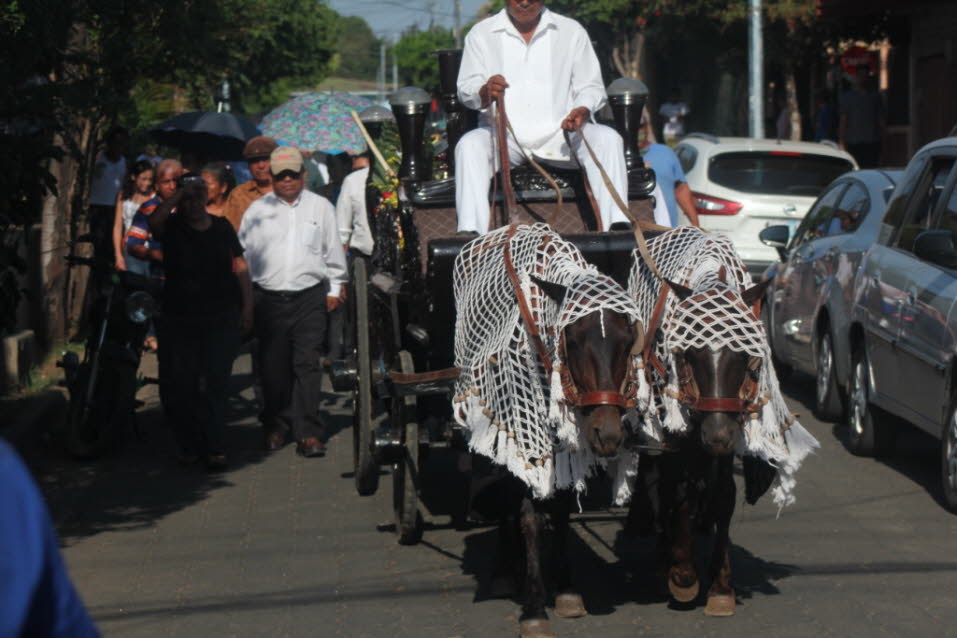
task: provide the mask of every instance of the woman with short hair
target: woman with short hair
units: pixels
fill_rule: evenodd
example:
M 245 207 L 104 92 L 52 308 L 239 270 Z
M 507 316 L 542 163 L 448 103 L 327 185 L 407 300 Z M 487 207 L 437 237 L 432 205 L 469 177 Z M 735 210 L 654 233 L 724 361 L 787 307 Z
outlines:
M 149 218 L 150 231 L 163 243 L 165 279 L 160 347 L 165 366 L 160 382 L 167 392 L 166 410 L 180 447 L 180 460 L 188 463 L 204 458 L 209 470 L 225 470 L 225 414 L 231 368 L 241 337 L 252 329 L 252 285 L 242 247 L 230 222 L 207 212 L 207 187 L 203 176 L 188 173 L 179 178 L 180 188 L 173 196 L 161 203 Z

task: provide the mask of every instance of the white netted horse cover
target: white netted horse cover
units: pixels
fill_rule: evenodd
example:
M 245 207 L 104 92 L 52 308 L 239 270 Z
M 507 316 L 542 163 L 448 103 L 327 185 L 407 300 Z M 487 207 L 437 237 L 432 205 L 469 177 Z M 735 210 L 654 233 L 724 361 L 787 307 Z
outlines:
M 585 479 L 601 461 L 592 454 L 587 443 L 579 437 L 575 410 L 567 404 L 560 379 L 561 362 L 557 340 L 566 326 L 590 313 L 609 311 L 624 314 L 633 322 L 638 320 L 638 306 L 619 284 L 586 262 L 577 248 L 542 224 L 517 226 L 510 238 L 508 228 L 498 229 L 467 244 L 455 260 L 454 289 L 457 315 L 455 330 L 455 365 L 461 369 L 453 402 L 454 419 L 470 432 L 470 448 L 503 466 L 530 486 L 537 498 L 548 498 L 556 488 L 584 489 Z M 507 243 L 519 282 L 554 369 L 549 379 L 520 313 L 513 285 L 506 270 L 504 255 Z M 560 307 L 531 281 L 530 275 L 568 288 Z M 644 409 L 651 395 L 647 383 L 639 383 L 635 398 Z M 625 465 L 634 468 L 631 457 Z
M 772 490 L 774 502 L 780 507 L 793 503 L 794 475 L 807 455 L 819 445 L 816 439 L 796 421 L 785 403 L 771 360 L 771 352 L 763 324 L 741 298 L 741 291 L 753 285 L 751 279 L 728 237 L 685 226 L 664 233 L 648 242 L 650 252 L 664 277 L 693 291 L 683 302 L 669 292 L 660 325 L 663 339 L 656 344 L 656 354 L 669 372 L 670 385 L 665 387 L 665 380 L 654 374 L 652 407 L 644 414 L 646 431 L 660 441 L 662 431 L 685 432 L 688 426 L 688 409 L 678 402 L 677 374 L 673 353 L 695 348 L 708 347 L 715 351 L 727 348 L 763 359 L 758 382 L 759 396 L 765 402 L 760 411 L 746 416 L 743 439 L 737 452 L 762 458 L 778 468 L 778 479 Z M 663 284 L 649 269 L 636 251 L 627 289 L 637 300 L 644 322 L 649 321 Z

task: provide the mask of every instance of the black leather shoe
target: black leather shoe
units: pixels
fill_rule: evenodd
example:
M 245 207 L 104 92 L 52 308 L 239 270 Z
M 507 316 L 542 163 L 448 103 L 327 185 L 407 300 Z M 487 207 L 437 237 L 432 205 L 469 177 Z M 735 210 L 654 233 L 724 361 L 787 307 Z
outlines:
M 307 437 L 297 442 L 297 454 L 298 454 L 304 457 L 320 457 L 325 455 L 326 447 L 317 437 Z
M 285 431 L 280 431 L 276 430 L 267 434 L 265 440 L 265 447 L 268 452 L 276 451 L 285 446 L 287 437 Z

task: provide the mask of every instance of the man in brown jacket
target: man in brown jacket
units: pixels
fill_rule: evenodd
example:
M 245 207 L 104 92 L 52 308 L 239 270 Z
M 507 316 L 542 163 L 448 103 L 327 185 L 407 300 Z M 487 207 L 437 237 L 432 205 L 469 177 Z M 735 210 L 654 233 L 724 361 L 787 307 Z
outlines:
M 272 177 L 270 171 L 270 155 L 278 146 L 277 142 L 271 137 L 265 136 L 258 136 L 249 140 L 244 147 L 243 154 L 248 163 L 253 179 L 236 187 L 231 191 L 224 208 L 224 215 L 238 232 L 244 214 L 251 203 L 266 194 L 272 192 Z

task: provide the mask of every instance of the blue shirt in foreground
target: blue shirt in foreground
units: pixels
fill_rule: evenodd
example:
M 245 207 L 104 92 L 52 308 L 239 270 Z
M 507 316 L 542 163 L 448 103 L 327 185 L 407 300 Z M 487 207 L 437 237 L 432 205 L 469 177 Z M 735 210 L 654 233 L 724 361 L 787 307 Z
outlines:
M 669 146 L 663 144 L 653 143 L 641 150 L 641 154 L 646 166 L 652 168 L 655 172 L 657 182 L 661 187 L 662 193 L 666 203 L 672 227 L 676 227 L 678 223 L 678 214 L 679 210 L 675 195 L 675 186 L 680 182 L 687 182 L 687 179 L 675 154 Z
M 69 578 L 59 550 L 57 538 L 42 496 L 19 457 L 5 441 L 0 440 L 0 549 L 0 638 L 27 636 L 39 638 L 55 637 L 94 638 L 99 636 Z

